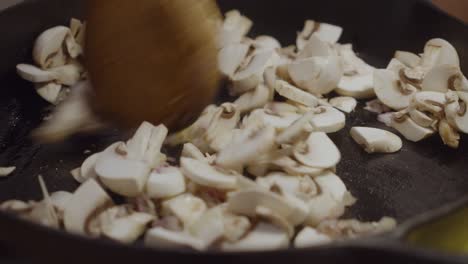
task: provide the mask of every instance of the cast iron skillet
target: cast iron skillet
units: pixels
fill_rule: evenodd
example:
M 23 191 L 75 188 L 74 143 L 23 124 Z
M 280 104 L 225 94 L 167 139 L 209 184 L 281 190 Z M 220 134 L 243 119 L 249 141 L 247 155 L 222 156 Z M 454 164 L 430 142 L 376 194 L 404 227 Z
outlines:
M 84 150 L 99 151 L 121 136 L 115 131 L 104 132 L 100 135 L 75 137 L 65 143 L 53 145 L 37 145 L 28 136 L 32 129 L 39 125 L 43 116 L 47 113 L 47 104 L 35 94 L 30 84 L 16 77 L 15 64 L 30 61 L 32 44 L 36 36 L 45 29 L 58 24 L 66 24 L 70 17 L 82 17 L 82 3 L 78 0 L 32 0 L 4 11 L 0 16 L 0 165 L 16 165 L 18 170 L 10 177 L 0 181 L 0 201 L 13 198 L 40 199 L 37 174 L 43 175 L 50 190 L 72 190 L 78 186 L 69 175 L 69 170 L 80 165 L 85 158 Z M 252 35 L 265 34 L 277 37 L 283 45 L 295 43 L 295 31 L 302 28 L 304 20 L 310 18 L 343 26 L 345 30 L 341 43 L 352 42 L 355 48 L 370 63 L 378 67 L 385 67 L 396 49 L 421 52 L 425 42 L 434 37 L 446 38 L 459 50 L 463 69 L 468 69 L 468 27 L 437 10 L 425 2 L 414 0 L 386 1 L 364 0 L 343 1 L 337 0 L 220 0 L 220 6 L 225 11 L 236 7 L 255 21 Z M 331 136 L 342 151 L 344 158 L 338 168 L 338 172 L 352 192 L 360 201 L 348 211 L 347 216 L 367 220 L 375 220 L 384 215 L 395 217 L 400 223 L 413 217 L 459 199 L 468 192 L 468 138 L 463 137 L 459 150 L 452 150 L 444 146 L 437 136 L 417 144 L 405 142 L 402 152 L 392 155 L 367 155 L 348 136 L 349 127 L 357 125 L 382 127 L 371 113 L 359 110 L 349 116 L 347 128 Z M 283 263 L 290 261 L 301 263 L 350 263 L 360 261 L 375 261 L 379 263 L 432 263 L 463 262 L 468 260 L 462 257 L 444 255 L 383 240 L 361 240 L 305 250 L 286 250 L 267 253 L 229 254 L 157 250 L 136 246 L 125 246 L 106 241 L 88 239 L 52 230 L 19 220 L 9 215 L 0 213 L 0 240 L 4 247 L 4 254 L 13 257 L 59 263 L 111 261 L 130 263 L 161 262 L 172 261 L 180 262 L 231 263 Z

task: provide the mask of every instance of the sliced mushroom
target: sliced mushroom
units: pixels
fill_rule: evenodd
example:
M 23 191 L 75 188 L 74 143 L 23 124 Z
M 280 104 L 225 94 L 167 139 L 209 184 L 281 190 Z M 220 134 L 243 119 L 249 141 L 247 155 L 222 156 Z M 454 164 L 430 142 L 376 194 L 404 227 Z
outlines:
M 285 219 L 294 226 L 301 224 L 304 220 L 308 212 L 306 207 L 299 203 L 293 203 L 289 200 L 269 191 L 257 188 L 258 189 L 248 189 L 239 191 L 231 195 L 228 199 L 227 206 L 227 210 L 232 213 L 255 217 L 257 213 L 256 209 L 260 206 L 270 209 Z
M 441 39 L 432 39 L 426 43 L 424 50 L 424 54 L 422 55 L 422 59 L 421 63 L 422 67 L 426 69 L 430 69 L 435 66 L 444 64 L 453 65 L 459 67 L 460 63 L 458 54 L 456 50 L 450 43 L 445 40 Z
M 261 222 L 252 230 L 245 237 L 238 241 L 233 243 L 226 242 L 222 243 L 221 248 L 224 251 L 262 251 L 275 250 L 289 247 L 289 237 L 284 231 L 277 227 L 273 225 Z
M 309 208 L 309 214 L 306 221 L 307 224 L 314 226 L 327 219 L 332 219 L 340 217 L 344 212 L 344 207 L 350 205 L 354 202 L 354 198 L 350 195 L 341 179 L 331 172 L 328 172 L 314 179 L 321 191 L 321 194 L 315 197 L 308 202 Z
M 370 112 L 380 114 L 386 113 L 391 111 L 391 109 L 380 101 L 379 99 L 376 99 L 366 102 L 366 107 L 364 107 L 364 109 Z
M 272 210 L 266 207 L 258 206 L 256 210 L 257 217 L 264 221 L 271 223 L 283 229 L 287 234 L 290 239 L 294 236 L 294 226 L 290 223 L 283 217 Z
M 271 93 L 270 89 L 265 86 L 264 84 L 260 84 L 252 91 L 245 93 L 238 98 L 234 103 L 237 107 L 237 108 L 240 113 L 245 113 L 257 108 L 261 108 L 269 102 L 271 97 Z
M 175 216 L 185 225 L 183 226 L 187 228 L 194 223 L 204 214 L 207 209 L 205 202 L 199 198 L 189 193 L 185 193 L 174 198 L 167 200 L 162 203 L 162 210 L 167 213 Z
M 37 94 L 50 103 L 54 104 L 58 103 L 58 98 L 59 100 L 60 93 L 62 90 L 62 85 L 58 84 L 54 82 L 48 82 L 50 83 L 42 84 L 36 84 L 36 90 Z
M 296 113 L 284 113 L 278 114 L 268 111 L 270 110 L 257 109 L 252 112 L 249 116 L 243 119 L 241 128 L 244 129 L 251 127 L 256 128 L 263 126 L 270 126 L 274 128 L 279 131 L 283 130 L 288 127 L 294 122 L 302 116 Z
M 104 236 L 117 241 L 128 244 L 135 242 L 145 232 L 147 225 L 156 218 L 152 215 L 144 213 L 139 213 L 137 212 L 117 219 L 111 222 L 110 224 L 103 227 L 102 233 Z
M 219 53 L 218 58 L 218 63 L 221 73 L 231 78 L 242 63 L 246 56 L 249 50 L 249 45 L 244 43 L 233 43 L 222 48 Z
M 82 234 L 88 234 L 88 229 L 87 224 L 91 217 L 99 211 L 112 205 L 112 200 L 102 188 L 94 179 L 90 179 L 83 184 L 76 190 L 66 206 L 64 213 L 64 226 L 67 231 Z
M 207 246 L 209 246 L 223 237 L 225 232 L 224 229 L 225 225 L 223 219 L 223 212 L 221 207 L 215 207 L 208 210 L 202 215 L 188 228 L 191 235 L 200 240 Z
M 335 166 L 340 162 L 341 156 L 340 152 L 336 146 L 327 135 L 323 132 L 312 132 L 306 142 L 299 143 L 295 148 L 293 153 L 295 158 L 300 162 L 305 165 L 318 168 L 331 168 Z
M 288 72 L 294 82 L 299 87 L 308 91 L 314 94 L 327 94 L 334 90 L 340 81 L 343 74 L 343 71 L 341 63 L 341 59 L 337 56 L 329 56 L 327 57 L 315 57 L 297 60 L 289 65 Z
M 75 63 L 70 63 L 72 64 L 67 64 L 62 66 L 51 68 L 47 70 L 55 76 L 55 80 L 57 83 L 69 86 L 72 86 L 82 79 L 83 68 L 81 64 Z
M 406 139 L 411 141 L 416 142 L 420 141 L 434 134 L 434 130 L 430 128 L 426 128 L 419 125 L 414 121 L 406 115 L 399 116 L 394 114 L 392 120 L 391 126 L 400 132 Z
M 199 146 L 196 141 L 199 137 L 205 133 L 213 118 L 217 112 L 218 108 L 214 105 L 208 105 L 204 110 L 200 116 L 192 125 L 185 129 L 170 136 L 166 139 L 165 143 L 171 146 L 175 146 L 184 143 L 191 142 L 198 147 L 207 147 L 205 146 Z
M 460 75 L 460 71 L 458 66 L 444 64 L 442 65 L 438 65 L 433 68 L 426 74 L 421 86 L 423 91 L 431 91 L 444 93 L 448 91 L 449 89 L 453 89 L 452 84 L 450 80 Z
M 275 128 L 268 126 L 266 127 L 262 127 L 258 129 L 247 129 L 240 135 L 239 139 L 234 141 L 219 153 L 216 160 L 216 164 L 224 168 L 233 169 L 250 163 L 250 161 L 272 149 L 275 143 Z
M 415 108 L 411 108 L 408 113 L 411 119 L 419 125 L 423 127 L 432 127 L 436 121 L 436 120 L 425 113 Z
M 358 99 L 362 99 L 371 98 L 375 96 L 374 87 L 373 76 L 372 72 L 364 75 L 348 76 L 344 75 L 339 82 L 335 91 L 339 94 L 343 96 L 349 96 Z
M 404 51 L 396 51 L 393 57 L 402 63 L 406 66 L 412 68 L 414 68 L 420 65 L 421 61 L 421 57 L 413 53 Z
M 412 107 L 413 107 L 421 111 L 426 111 L 437 117 L 443 116 L 444 106 L 447 101 L 444 93 L 428 91 L 422 91 L 424 92 L 419 92 L 415 94 L 411 103 Z
M 269 173 L 266 177 L 258 178 L 257 183 L 261 186 L 267 189 L 271 190 L 273 189 L 281 194 L 288 194 L 293 195 L 305 201 L 317 195 L 318 193 L 317 187 L 312 179 L 308 176 L 290 176 L 286 174 L 282 173 Z
M 147 231 L 145 235 L 144 244 L 149 247 L 158 248 L 167 248 L 171 249 L 174 248 L 178 248 L 189 247 L 198 250 L 205 250 L 206 248 L 205 244 L 202 241 L 182 232 L 168 230 L 160 227 L 156 227 Z
M 12 174 L 16 169 L 16 167 L 12 166 L 10 167 L 0 167 L 0 177 L 6 177 Z
M 95 171 L 102 183 L 108 188 L 114 192 L 129 197 L 135 197 L 140 195 L 143 191 L 151 169 L 147 163 L 139 160 L 132 160 L 128 158 L 125 145 L 122 141 L 122 143 L 114 145 L 104 151 L 98 158 L 95 165 Z
M 17 72 L 23 79 L 35 83 L 39 83 L 50 82 L 56 80 L 57 76 L 54 72 L 43 70 L 35 66 L 27 64 L 19 64 L 16 66 Z
M 80 169 L 79 177 L 75 178 L 78 182 L 83 183 L 89 179 L 95 178 L 99 175 L 96 174 L 95 167 L 97 161 L 99 157 L 100 153 L 96 153 L 87 158 L 83 163 Z M 116 143 L 119 144 L 121 143 Z
M 58 26 L 47 30 L 42 33 L 36 40 L 33 51 L 33 57 L 35 62 L 43 69 L 47 69 L 55 67 L 62 66 L 66 63 L 66 59 L 63 53 L 63 46 L 65 39 L 70 33 L 69 28 L 62 26 Z
M 335 97 L 331 99 L 330 99 L 329 103 L 334 107 L 346 113 L 350 113 L 353 112 L 357 105 L 357 100 L 352 97 Z
M 264 72 L 269 66 L 276 65 L 280 59 L 278 54 L 272 50 L 262 50 L 252 55 L 251 60 L 245 66 L 240 68 L 233 76 L 231 80 L 233 85 L 230 91 L 232 95 L 238 95 L 244 93 L 248 91 L 256 88 L 263 80 L 263 76 Z
M 327 43 L 321 40 L 318 36 L 312 35 L 307 41 L 304 45 L 303 48 L 299 49 L 296 59 L 304 59 L 314 57 L 327 57 L 335 54 L 335 53 L 329 43 Z
M 297 41 L 297 46 L 299 50 L 302 50 L 307 42 L 312 36 L 316 36 L 321 40 L 330 44 L 334 44 L 338 41 L 342 34 L 343 30 L 342 28 L 331 24 L 317 22 L 312 20 L 307 20 L 302 31 L 298 34 Z
M 158 158 L 161 148 L 169 130 L 163 125 L 155 127 L 151 124 L 147 122 L 143 122 L 136 132 L 134 136 L 127 142 L 127 153 L 128 159 L 136 160 L 141 161 L 146 163 L 153 168 L 160 166 L 160 161 Z
M 223 103 L 216 112 L 212 120 L 205 133 L 204 138 L 207 141 L 210 148 L 211 149 L 217 152 L 223 149 L 232 141 L 233 135 L 233 131 L 236 127 L 240 119 L 240 112 L 235 104 L 227 103 Z
M 315 127 L 310 127 L 310 123 L 312 119 L 317 113 L 314 109 L 305 114 L 294 122 L 287 128 L 277 135 L 275 142 L 280 145 L 283 144 L 288 144 L 293 143 L 299 138 L 303 136 L 308 132 L 310 132 L 315 129 Z
M 181 155 L 181 157 L 190 158 L 201 161 L 207 161 L 206 157 L 203 154 L 196 146 L 191 143 L 187 143 L 185 144 L 184 144 Z
M 374 73 L 374 89 L 376 94 L 380 101 L 391 108 L 396 110 L 400 110 L 405 108 L 409 106 L 412 98 L 417 89 L 414 87 L 401 81 L 397 75 L 397 74 L 389 70 L 376 70 Z
M 285 156 L 272 161 L 273 165 L 277 166 L 287 173 L 291 175 L 296 175 L 313 176 L 317 176 L 323 173 L 323 169 L 307 166 L 302 164 L 290 157 Z
M 460 135 L 455 128 L 452 127 L 446 119 L 442 119 L 439 123 L 438 130 L 441 137 L 445 145 L 446 145 L 452 148 L 458 148 L 460 139 Z
M 280 42 L 276 39 L 270 36 L 263 35 L 261 36 L 256 37 L 253 44 L 255 48 L 262 50 L 274 50 L 282 48 Z
M 217 167 L 213 166 L 205 162 L 189 158 L 181 158 L 181 168 L 183 173 L 191 180 L 200 185 L 214 188 L 226 190 L 235 189 L 237 186 L 237 181 L 235 173 L 223 170 Z
M 227 241 L 228 242 L 232 242 L 230 243 L 236 242 L 246 235 L 250 230 L 251 228 L 251 224 L 248 218 L 244 216 L 240 216 L 224 212 L 223 218 L 224 224 L 224 237 Z
M 326 235 L 319 232 L 314 228 L 310 227 L 304 227 L 297 235 L 294 241 L 294 247 L 299 248 L 304 248 L 324 245 L 332 242 L 332 238 Z
M 220 47 L 224 47 L 232 43 L 240 43 L 242 39 L 246 36 L 253 24 L 251 20 L 246 17 L 241 15 L 241 13 L 237 10 L 233 10 L 225 13 L 225 18 L 219 37 L 219 43 Z
M 371 153 L 391 153 L 398 152 L 402 147 L 402 142 L 400 138 L 396 135 L 390 132 L 383 130 L 375 128 L 363 127 L 353 127 L 350 132 L 351 135 L 354 140 L 365 149 L 366 152 Z
M 356 98 L 370 98 L 375 96 L 373 88 L 373 74 L 374 68 L 357 56 L 353 49 L 352 45 L 349 44 L 345 45 L 340 45 L 338 44 L 334 46 L 342 60 L 343 70 L 343 76 L 338 84 L 337 88 L 335 90 L 339 95 L 350 96 Z
M 69 192 L 63 191 L 59 191 L 52 193 L 50 196 L 50 201 L 51 203 L 54 207 L 57 212 L 59 219 L 63 220 L 64 211 L 65 211 L 69 202 L 73 196 L 73 194 Z
M 181 172 L 179 168 L 173 167 L 162 167 L 157 169 L 151 173 L 146 184 L 146 192 L 149 197 L 155 199 L 163 199 L 176 196 L 186 191 L 185 179 Z
M 463 133 L 468 133 L 468 115 L 467 111 L 468 99 L 468 92 L 457 92 L 456 96 L 454 101 L 447 104 L 445 108 L 445 112 L 448 120 L 452 126 L 456 127 L 457 129 Z
M 279 80 L 277 80 L 275 85 L 275 89 L 278 94 L 290 100 L 301 104 L 307 106 L 313 107 L 317 106 L 319 102 L 317 97 L 298 88 L 292 85 L 285 81 Z
M 346 121 L 346 117 L 343 113 L 336 109 L 332 107 L 328 106 L 321 106 L 315 109 L 316 114 L 311 118 L 310 123 L 314 130 L 327 133 L 333 133 L 338 131 L 344 128 Z

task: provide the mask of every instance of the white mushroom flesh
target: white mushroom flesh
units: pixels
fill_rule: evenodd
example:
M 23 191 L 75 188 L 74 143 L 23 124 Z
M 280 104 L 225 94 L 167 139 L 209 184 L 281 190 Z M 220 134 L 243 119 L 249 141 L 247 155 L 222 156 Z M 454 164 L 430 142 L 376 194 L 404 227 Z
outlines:
M 393 153 L 399 151 L 402 147 L 402 142 L 400 138 L 396 135 L 390 132 L 383 130 L 375 128 L 363 127 L 353 127 L 350 132 L 351 136 L 357 143 L 363 147 L 366 152 L 371 153 Z

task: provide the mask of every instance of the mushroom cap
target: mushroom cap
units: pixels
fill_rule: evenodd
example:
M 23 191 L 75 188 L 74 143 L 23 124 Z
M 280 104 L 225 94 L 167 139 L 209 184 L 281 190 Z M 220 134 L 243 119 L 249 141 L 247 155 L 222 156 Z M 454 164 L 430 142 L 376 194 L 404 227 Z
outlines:
M 421 63 L 424 68 L 431 68 L 435 66 L 445 64 L 457 66 L 459 67 L 460 63 L 459 57 L 457 52 L 455 48 L 447 41 L 439 38 L 435 38 L 428 41 L 425 46 L 424 50 L 424 54 L 422 55 L 422 59 Z
M 221 73 L 228 77 L 232 77 L 244 60 L 248 52 L 250 45 L 243 43 L 234 43 L 224 47 L 219 51 L 218 58 L 218 63 Z
M 339 82 L 335 91 L 339 94 L 343 96 L 349 96 L 358 99 L 364 99 L 371 98 L 375 96 L 374 88 L 374 84 L 373 73 L 369 73 L 364 75 L 348 76 L 344 75 Z
M 201 199 L 189 193 L 185 193 L 178 196 L 162 202 L 162 207 L 163 213 L 165 212 L 175 216 L 183 223 L 185 228 L 187 228 L 198 220 L 204 213 L 207 209 L 206 203 Z
M 414 121 L 410 118 L 406 116 L 397 121 L 396 121 L 394 117 L 391 124 L 391 126 L 400 132 L 406 139 L 410 141 L 417 142 L 422 140 L 434 134 L 434 130 L 430 128 L 423 127 L 419 125 Z
M 393 109 L 400 110 L 405 108 L 409 106 L 412 98 L 416 89 L 413 87 L 407 87 L 408 91 L 403 93 L 402 89 L 402 85 L 404 85 L 399 79 L 399 78 L 395 72 L 388 70 L 376 70 L 374 73 L 374 89 L 377 96 L 383 103 Z
M 62 91 L 62 85 L 58 84 L 54 82 L 48 82 L 50 83 L 42 84 L 36 84 L 36 90 L 37 94 L 47 101 L 52 104 L 56 104 L 59 102 L 57 102 L 60 96 L 60 92 Z
M 149 197 L 155 199 L 162 199 L 176 196 L 184 192 L 186 189 L 185 179 L 181 172 L 179 168 L 173 167 L 163 167 L 159 168 L 151 173 L 146 184 L 146 192 Z
M 205 245 L 209 246 L 221 238 L 222 238 L 225 232 L 225 225 L 223 219 L 223 211 L 220 206 L 209 209 L 200 216 L 188 229 L 190 234 L 194 237 L 202 241 Z
M 305 165 L 317 168 L 331 168 L 335 166 L 340 162 L 341 156 L 340 152 L 336 146 L 333 142 L 324 132 L 312 132 L 304 144 L 297 146 L 294 150 L 294 157 L 300 162 Z
M 58 26 L 49 29 L 45 31 L 36 39 L 35 44 L 33 50 L 33 58 L 37 65 L 44 69 L 60 66 L 64 65 L 65 61 L 61 60 L 58 61 L 53 59 L 53 57 L 64 55 L 62 48 L 65 39 L 70 32 L 69 28 L 62 26 Z
M 321 56 L 323 57 L 327 57 L 335 54 L 331 46 L 327 43 L 323 41 L 315 35 L 312 35 L 307 41 L 302 49 L 299 49 L 299 52 L 297 56 L 297 59 L 302 59 Z
M 328 133 L 334 133 L 340 130 L 345 127 L 346 120 L 346 116 L 341 112 L 333 107 L 329 106 L 321 106 L 315 109 L 316 113 L 311 119 L 310 123 L 315 130 L 318 131 Z
M 314 57 L 296 60 L 296 61 L 289 65 L 288 70 L 289 74 L 294 82 L 299 87 L 314 94 L 327 94 L 334 90 L 340 81 L 343 74 L 343 71 L 341 63 L 341 59 L 337 56 L 333 55 L 334 56 L 322 57 Z
M 89 219 L 96 211 L 112 204 L 112 200 L 104 190 L 93 178 L 84 183 L 74 192 L 72 197 L 67 203 L 67 205 L 64 211 L 64 225 L 66 230 L 70 232 L 82 234 L 86 234 L 88 230 L 86 225 Z
M 448 91 L 452 87 L 449 87 L 450 83 L 450 79 L 457 76 L 460 72 L 459 67 L 454 65 L 442 64 L 434 67 L 426 74 L 421 86 L 423 91 L 432 91 L 444 93 Z
M 317 106 L 319 102 L 317 97 L 294 86 L 285 81 L 281 80 L 277 80 L 275 84 L 275 89 L 278 94 L 290 100 L 301 104 L 307 106 L 313 107 Z
M 276 132 L 274 128 L 269 126 L 258 129 L 248 129 L 242 132 L 239 139 L 235 140 L 225 148 L 220 151 L 216 159 L 216 164 L 224 168 L 230 169 L 245 165 L 260 155 L 265 153 L 272 149 L 274 145 Z
M 381 129 L 365 127 L 353 127 L 350 132 L 352 137 L 359 145 L 363 146 L 366 152 L 371 153 L 393 153 L 399 151 L 402 147 L 402 142 L 400 138 L 396 135 L 390 132 Z
M 227 210 L 232 213 L 255 217 L 257 213 L 256 211 L 257 207 L 261 206 L 272 210 L 285 219 L 294 226 L 302 223 L 307 215 L 307 209 L 303 208 L 300 204 L 294 203 L 286 198 L 280 196 L 272 192 L 258 188 L 256 189 L 248 189 L 239 191 L 233 194 L 228 198 L 227 205 Z
M 17 72 L 23 79 L 35 83 L 40 83 L 49 82 L 53 81 L 57 79 L 57 75 L 54 72 L 50 71 L 43 70 L 35 66 L 27 64 L 19 64 L 16 66 Z
M 189 158 L 181 158 L 180 162 L 182 171 L 185 176 L 194 182 L 200 185 L 224 190 L 231 190 L 236 189 L 237 185 L 237 180 L 236 175 L 232 172 L 224 171 L 205 162 Z
M 108 188 L 114 192 L 129 197 L 135 197 L 140 195 L 143 191 L 151 169 L 146 162 L 138 160 L 131 160 L 126 157 L 116 153 L 118 146 L 113 145 L 112 148 L 105 150 L 98 158 L 95 165 L 95 171 L 102 183 Z
M 404 51 L 398 51 L 400 50 L 396 51 L 394 55 L 394 59 L 396 59 L 400 62 L 404 64 L 406 66 L 412 68 L 419 66 L 421 62 L 421 57 L 413 53 Z
M 89 179 L 98 177 L 95 170 L 95 165 L 99 157 L 100 153 L 95 153 L 87 158 L 83 163 L 80 169 L 80 181 L 78 182 L 82 183 Z M 114 147 L 118 147 L 116 145 L 120 143 L 116 143 L 115 145 L 114 143 Z
M 346 113 L 350 113 L 353 112 L 357 105 L 357 101 L 355 98 L 351 97 L 341 96 L 343 97 L 335 97 L 329 100 L 330 105 Z
M 468 92 L 457 92 L 458 97 L 460 101 L 457 101 L 446 105 L 445 110 L 447 118 L 451 125 L 455 127 L 460 131 L 466 134 L 468 133 L 468 114 L 466 110 L 468 103 Z
M 218 44 L 220 48 L 224 47 L 229 44 L 234 43 L 240 43 L 250 30 L 253 24 L 251 20 L 246 17 L 241 15 L 241 13 L 237 10 L 233 10 L 225 13 L 225 19 L 220 31 L 218 38 Z

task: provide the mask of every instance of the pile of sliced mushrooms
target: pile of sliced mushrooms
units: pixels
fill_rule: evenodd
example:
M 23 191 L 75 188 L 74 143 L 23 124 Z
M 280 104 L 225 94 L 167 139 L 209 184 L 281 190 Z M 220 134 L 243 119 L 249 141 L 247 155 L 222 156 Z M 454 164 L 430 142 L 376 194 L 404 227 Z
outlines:
M 461 72 L 457 53 L 449 43 L 438 38 L 428 42 L 422 55 L 398 51 L 387 69 L 379 70 L 369 65 L 357 56 L 350 44 L 338 44 L 343 28 L 329 24 L 308 20 L 298 36 L 296 45 L 284 47 L 273 37 L 263 35 L 253 39 L 246 36 L 254 23 L 235 10 L 227 13 L 219 35 L 219 68 L 229 83 L 229 92 L 236 100 L 218 105 L 210 105 L 190 127 L 171 135 L 164 125 L 156 126 L 145 121 L 127 142 L 116 142 L 103 151 L 89 156 L 80 167 L 70 172 L 81 185 L 74 193 L 61 191 L 49 194 L 43 179 L 38 177 L 44 198 L 38 202 L 7 201 L 0 205 L 2 209 L 47 226 L 97 238 L 106 238 L 130 244 L 142 238 L 147 246 L 161 248 L 188 247 L 197 250 L 212 249 L 226 251 L 274 250 L 291 247 L 307 247 L 390 231 L 396 226 L 396 220 L 384 216 L 380 221 L 364 223 L 354 219 L 342 219 L 345 209 L 357 202 L 335 171 L 341 159 L 341 152 L 327 134 L 337 132 L 345 127 L 346 115 L 357 107 L 357 99 L 378 99 L 368 102 L 366 109 L 379 113 L 379 119 L 394 128 L 410 141 L 419 141 L 438 131 L 446 144 L 452 147 L 458 147 L 459 132 L 468 132 L 466 105 L 468 98 L 468 82 Z M 82 51 L 84 24 L 74 18 L 69 28 L 61 26 L 46 31 L 36 40 L 33 59 L 38 66 L 18 64 L 18 72 L 25 79 L 35 83 L 38 94 L 53 104 L 60 103 L 60 91 L 64 88 L 71 90 L 71 95 L 58 105 L 52 117 L 40 128 L 42 135 L 57 138 L 86 127 L 90 129 L 98 126 L 83 99 L 83 94 L 89 87 L 84 69 L 78 64 Z M 394 153 L 402 149 L 402 140 L 391 132 L 371 127 L 355 127 L 349 132 L 353 139 L 369 153 Z M 167 156 L 161 152 L 163 146 L 182 146 L 180 158 Z M 124 204 L 115 204 L 109 194 L 116 194 L 126 198 Z M 70 112 L 83 114 L 70 120 Z

